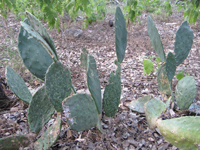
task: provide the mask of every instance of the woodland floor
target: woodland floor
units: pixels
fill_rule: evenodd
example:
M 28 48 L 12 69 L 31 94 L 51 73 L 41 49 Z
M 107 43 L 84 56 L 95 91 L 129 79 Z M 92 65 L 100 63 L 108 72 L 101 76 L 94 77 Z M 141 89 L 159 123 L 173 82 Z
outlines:
M 127 39 L 128 39 L 125 57 L 121 67 L 121 85 L 122 89 L 121 102 L 116 115 L 114 118 L 108 118 L 103 114 L 102 119 L 102 123 L 104 134 L 101 134 L 95 127 L 88 131 L 78 132 L 71 130 L 68 124 L 63 121 L 62 130 L 58 140 L 50 149 L 72 150 L 87 149 L 104 149 L 146 150 L 176 150 L 177 148 L 166 141 L 158 131 L 149 129 L 144 114 L 139 114 L 132 111 L 126 106 L 127 102 L 133 101 L 145 95 L 151 95 L 152 99 L 154 97 L 162 98 L 158 90 L 156 78 L 156 70 L 148 76 L 143 76 L 143 68 L 142 61 L 144 56 L 156 56 L 156 54 L 151 46 L 147 31 L 146 17 L 150 14 L 144 13 L 140 17 L 140 21 L 134 24 L 130 22 L 127 26 Z M 114 27 L 109 27 L 108 20 L 114 20 L 114 15 L 110 14 L 102 21 L 89 25 L 87 29 L 83 29 L 83 34 L 78 38 L 59 33 L 54 29 L 49 32 L 55 44 L 60 60 L 70 68 L 72 81 L 75 87 L 78 92 L 87 92 L 86 77 L 84 69 L 80 67 L 80 55 L 84 46 L 89 53 L 95 57 L 97 64 L 102 90 L 107 85 L 110 72 L 116 69 L 114 62 L 116 58 L 115 49 L 115 40 Z M 21 62 L 17 50 L 17 38 L 20 27 L 20 23 L 13 14 L 8 15 L 7 28 L 2 18 L 0 19 L 0 70 L 1 80 L 5 82 L 5 89 L 6 93 L 13 101 L 8 107 L 0 109 L 0 138 L 15 134 L 29 133 L 27 118 L 27 110 L 28 106 L 18 99 L 15 96 L 6 85 L 5 74 L 5 66 L 8 65 L 14 68 L 23 78 L 30 89 L 35 89 L 44 83 L 30 75 Z M 164 15 L 152 16 L 160 34 L 164 49 L 166 53 L 174 50 L 175 35 L 178 28 L 184 20 L 182 12 L 175 12 L 172 16 L 166 17 Z M 184 67 L 187 72 L 195 78 L 197 87 L 197 94 L 194 102 L 200 104 L 200 25 L 198 20 L 196 25 L 191 26 L 194 33 L 194 43 L 188 57 L 177 69 Z M 76 23 L 63 19 L 65 28 L 76 28 L 81 29 L 83 20 L 77 20 Z M 186 115 L 186 113 L 180 113 L 175 116 Z M 174 78 L 174 86 L 178 81 Z M 48 25 L 43 23 L 46 27 Z

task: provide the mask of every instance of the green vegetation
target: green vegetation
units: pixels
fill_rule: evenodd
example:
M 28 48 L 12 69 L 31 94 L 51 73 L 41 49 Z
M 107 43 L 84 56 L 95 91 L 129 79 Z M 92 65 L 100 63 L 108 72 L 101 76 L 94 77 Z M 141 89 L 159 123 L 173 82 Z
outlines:
M 188 116 L 170 119 L 165 120 L 159 119 L 162 114 L 166 112 L 167 108 L 170 108 L 171 100 L 177 103 L 178 107 L 177 111 L 186 110 L 190 107 L 195 98 L 197 92 L 194 77 L 190 76 L 183 77 L 176 86 L 175 91 L 175 96 L 173 95 L 172 88 L 172 80 L 175 74 L 176 66 L 180 65 L 187 57 L 193 43 L 193 33 L 188 24 L 187 21 L 184 21 L 179 28 L 176 34 L 175 43 L 175 51 L 174 49 L 175 56 L 173 53 L 169 52 L 166 59 L 165 54 L 160 37 L 153 21 L 149 16 L 147 22 L 148 31 L 151 42 L 157 53 L 161 59 L 164 63 L 158 71 L 157 79 L 158 83 L 158 87 L 161 93 L 171 95 L 171 96 L 167 101 L 165 99 L 162 101 L 156 98 L 151 99 L 147 96 L 139 99 L 135 102 L 129 104 L 129 108 L 135 111 L 140 112 L 144 112 L 150 129 L 154 129 L 157 127 L 165 139 L 177 147 L 185 150 L 189 149 L 193 149 L 197 150 L 200 143 L 200 136 L 199 125 L 200 117 Z M 137 107 L 144 108 L 139 110 L 135 109 Z M 166 101 L 166 103 L 162 102 Z
M 54 44 L 43 25 L 37 20 L 37 18 L 30 13 L 26 12 L 27 18 L 21 23 L 21 27 L 18 38 L 18 46 L 21 57 L 25 65 L 32 74 L 45 81 L 45 85 L 41 86 L 32 96 L 23 80 L 12 68 L 8 67 L 6 69 L 6 77 L 10 88 L 19 98 L 29 104 L 28 113 L 28 122 L 31 132 L 33 132 L 37 135 L 51 118 L 56 109 L 57 112 L 57 118 L 53 125 L 46 130 L 42 135 L 34 144 L 34 149 L 49 149 L 59 136 L 61 125 L 62 112 L 64 112 L 66 118 L 71 128 L 77 131 L 81 131 L 89 129 L 96 126 L 102 133 L 101 120 L 102 109 L 104 109 L 106 115 L 110 117 L 114 117 L 117 111 L 121 95 L 121 64 L 124 59 L 127 41 L 127 34 L 125 20 L 120 8 L 117 6 L 115 16 L 115 38 L 117 58 L 115 62 L 117 66 L 116 73 L 110 73 L 109 83 L 105 88 L 103 99 L 103 108 L 102 105 L 101 90 L 98 72 L 96 66 L 96 62 L 93 56 L 85 53 L 81 55 L 87 57 L 87 83 L 91 96 L 88 94 L 81 94 L 76 92 L 73 87 L 69 70 L 60 62 L 55 49 Z M 11 136 L 9 137 L 0 139 L 0 145 L 4 145 L 9 139 L 17 138 L 13 143 L 13 148 L 24 146 L 28 146 L 23 143 L 20 145 L 16 143 L 21 140 L 21 136 Z M 75 91 L 71 96 L 71 89 Z M 28 138 L 24 135 L 25 140 Z

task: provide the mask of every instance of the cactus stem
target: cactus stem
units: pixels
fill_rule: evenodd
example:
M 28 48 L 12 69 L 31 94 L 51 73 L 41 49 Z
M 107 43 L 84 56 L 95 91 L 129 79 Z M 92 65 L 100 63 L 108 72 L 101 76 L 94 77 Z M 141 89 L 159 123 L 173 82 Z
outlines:
M 75 88 L 72 82 L 72 89 L 75 95 L 77 93 Z

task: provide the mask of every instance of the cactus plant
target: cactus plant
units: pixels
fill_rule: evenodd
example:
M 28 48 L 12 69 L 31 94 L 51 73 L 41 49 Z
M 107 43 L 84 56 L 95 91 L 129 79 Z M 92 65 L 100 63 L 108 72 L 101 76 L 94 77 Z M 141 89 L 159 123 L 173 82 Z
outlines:
M 11 90 L 15 93 L 17 97 L 27 103 L 30 103 L 32 96 L 25 83 L 23 79 L 10 67 L 6 67 L 6 74 L 7 82 Z
M 26 12 L 26 15 L 30 23 L 29 25 L 36 31 L 40 34 L 42 38 L 46 41 L 54 53 L 54 54 L 56 58 L 57 60 L 58 58 L 57 53 L 55 48 L 54 43 L 51 38 L 47 32 L 45 28 L 41 23 L 35 16 L 28 12 Z
M 34 144 L 34 149 L 37 150 L 48 150 L 50 146 L 51 147 L 57 139 L 59 135 L 61 128 L 61 113 L 57 113 L 57 117 L 55 121 L 52 125 L 52 126 L 47 129 L 43 134 Z
M 88 54 L 87 61 L 87 81 L 88 87 L 93 98 L 95 102 L 97 109 L 98 113 L 100 114 L 102 112 L 102 108 L 101 93 L 101 89 L 100 85 L 99 76 L 96 66 L 96 62 L 93 56 L 89 55 Z
M 186 150 L 198 150 L 198 146 L 200 146 L 200 125 L 199 127 L 200 122 L 200 118 L 198 115 L 197 117 L 185 116 L 186 117 L 175 118 L 166 120 L 158 119 L 156 123 L 159 130 L 165 139 L 177 147 Z
M 11 150 L 20 149 L 20 147 L 24 147 L 22 148 L 29 146 L 29 144 L 31 144 L 35 137 L 35 135 L 31 134 L 27 135 L 15 135 L 3 138 L 0 138 L 0 150 Z
M 33 96 L 29 95 L 29 99 L 31 99 L 28 111 L 28 121 L 31 132 L 39 133 L 44 126 L 50 119 L 55 111 L 57 111 L 57 118 L 55 122 L 34 144 L 34 149 L 48 149 L 56 140 L 60 132 L 61 118 L 61 114 L 63 111 L 68 122 L 72 129 L 79 131 L 87 130 L 95 126 L 102 132 L 101 121 L 102 103 L 100 82 L 95 60 L 93 56 L 89 55 L 84 51 L 83 59 L 87 58 L 87 84 L 92 96 L 85 94 L 75 94 L 68 97 L 71 93 L 71 88 L 76 93 L 71 81 L 70 73 L 68 69 L 65 69 L 59 60 L 53 42 L 43 26 L 33 15 L 27 12 L 27 18 L 21 23 L 21 27 L 18 39 L 18 46 L 21 57 L 25 65 L 33 75 L 45 81 L 45 85 L 39 88 Z M 121 94 L 121 64 L 124 58 L 127 41 L 127 34 L 125 21 L 122 13 L 119 7 L 117 7 L 115 17 L 116 20 L 115 25 L 116 25 L 115 30 L 116 34 L 115 38 L 117 58 L 115 62 L 117 66 L 116 74 L 111 73 L 109 80 L 109 85 L 105 87 L 104 98 L 105 114 L 109 116 L 114 116 L 118 108 Z M 10 74 L 15 74 L 11 72 Z
M 166 69 L 166 64 L 163 64 L 159 69 L 157 74 L 157 78 L 158 88 L 161 93 L 161 94 L 170 95 L 171 95 L 171 93 L 170 84 L 168 84 L 172 81 L 169 81 L 167 76 Z
M 159 100 L 160 99 L 155 98 L 153 99 L 152 99 L 144 104 L 144 108 L 145 114 L 149 128 L 151 129 L 155 129 L 156 127 L 156 121 L 163 111 L 164 112 L 166 109 L 166 104 Z
M 200 122 L 200 117 L 184 117 L 169 119 L 165 120 L 159 119 L 170 104 L 171 98 L 174 100 L 173 92 L 171 87 L 173 78 L 176 70 L 176 66 L 183 62 L 186 57 L 187 57 L 192 45 L 193 38 L 193 34 L 187 23 L 188 22 L 183 22 L 179 28 L 176 34 L 175 50 L 175 56 L 170 52 L 169 52 L 165 61 L 165 56 L 159 34 L 151 18 L 149 16 L 147 20 L 148 31 L 153 47 L 155 48 L 157 53 L 165 63 L 161 67 L 158 71 L 157 77 L 158 87 L 162 94 L 170 94 L 172 95 L 165 104 L 159 99 L 155 98 L 149 101 L 143 103 L 138 100 L 134 103 L 129 104 L 129 108 L 137 112 L 137 109 L 134 109 L 137 103 L 141 108 L 144 104 L 144 109 L 146 118 L 150 129 L 155 129 L 157 126 L 160 132 L 166 140 L 179 148 L 183 149 L 188 150 L 188 149 L 195 150 L 199 149 L 200 145 L 200 130 L 199 126 Z M 194 78 L 190 76 L 186 76 L 179 81 L 176 87 L 175 94 L 175 98 L 178 106 L 180 110 L 185 110 L 189 108 L 194 99 L 196 95 L 196 87 Z M 141 100 L 145 99 L 145 97 L 142 97 Z M 138 112 L 142 113 L 139 108 Z M 198 108 L 194 111 L 198 112 Z
M 55 110 L 49 99 L 48 94 L 47 96 L 45 86 L 42 86 L 42 87 L 38 89 L 36 93 L 33 95 L 28 111 L 28 120 L 29 126 L 32 132 L 34 132 L 38 133 L 47 122 L 48 122 Z
M 150 100 L 152 98 L 148 95 L 143 97 L 142 97 L 134 101 L 130 102 L 128 106 L 129 106 L 130 109 L 139 113 L 145 113 L 144 108 L 144 104 Z
M 121 9 L 118 7 L 116 8 L 115 17 L 115 43 L 116 51 L 118 62 L 122 63 L 123 60 L 125 55 L 125 52 L 127 44 L 127 33 L 125 20 L 122 11 L 121 13 Z
M 68 122 L 72 129 L 77 131 L 81 131 L 89 129 L 97 124 L 98 118 L 98 114 L 94 100 L 87 94 L 76 94 L 72 96 L 67 98 L 63 101 L 63 109 L 66 119 L 67 117 Z
M 162 43 L 160 37 L 160 36 L 156 27 L 155 26 L 155 25 L 152 19 L 150 18 L 152 17 L 148 17 L 147 20 L 147 24 L 148 32 L 151 42 L 152 45 L 159 56 L 164 63 L 166 59 L 165 54 Z
M 185 110 L 189 108 L 195 98 L 197 90 L 196 91 L 196 87 L 194 77 L 190 76 L 185 76 L 187 77 L 182 78 L 178 83 L 175 90 L 175 95 L 178 107 L 181 109 L 179 110 Z
M 176 61 L 174 56 L 170 51 L 167 56 L 166 63 L 166 71 L 169 82 L 170 80 L 171 82 L 175 74 L 176 68 Z
M 46 71 L 51 64 L 52 64 L 53 60 L 51 56 L 46 49 L 46 46 L 39 42 L 39 39 L 36 38 L 29 34 L 26 29 L 22 26 L 21 26 L 18 38 L 18 47 L 20 54 L 21 57 L 25 65 L 29 70 L 32 74 L 41 79 L 44 80 L 45 75 Z M 24 21 L 22 24 L 28 28 L 28 23 L 27 25 Z M 29 30 L 33 30 L 32 32 L 34 32 L 35 31 L 29 26 L 30 27 Z M 38 37 L 42 37 L 38 34 L 37 33 Z
M 193 43 L 193 39 L 194 37 L 193 33 L 188 24 L 187 21 L 184 21 L 179 28 L 176 34 L 175 41 L 175 48 L 174 53 L 175 51 L 176 64 L 177 66 L 183 62 L 187 57 L 191 49 Z
M 121 91 L 121 71 L 120 73 L 121 69 L 120 65 L 119 63 L 115 76 L 112 72 L 110 75 L 109 81 L 109 85 L 106 86 L 105 89 L 103 97 L 103 106 L 106 116 L 112 117 L 114 116 L 116 112 L 120 101 Z
M 46 91 L 49 98 L 54 107 L 58 112 L 62 112 L 62 102 L 65 98 L 69 96 L 71 92 L 71 88 L 72 86 L 70 73 L 68 69 L 64 69 L 60 61 L 57 62 L 52 64 L 48 69 L 45 77 L 45 81 Z

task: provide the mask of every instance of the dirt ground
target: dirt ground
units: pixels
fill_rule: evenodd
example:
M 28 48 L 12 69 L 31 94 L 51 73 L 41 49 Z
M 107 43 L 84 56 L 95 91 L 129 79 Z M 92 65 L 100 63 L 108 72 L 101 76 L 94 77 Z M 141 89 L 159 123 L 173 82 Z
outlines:
M 102 120 L 102 126 L 105 134 L 101 134 L 95 127 L 87 131 L 79 132 L 73 131 L 66 122 L 62 122 L 62 129 L 57 141 L 50 149 L 54 150 L 59 149 L 63 150 L 98 149 L 107 149 L 144 150 L 176 150 L 177 148 L 166 141 L 157 130 L 149 130 L 144 114 L 139 114 L 132 111 L 125 105 L 129 102 L 133 101 L 143 96 L 148 95 L 162 99 L 158 89 L 156 78 L 156 70 L 148 76 L 143 76 L 143 68 L 142 61 L 144 56 L 156 56 L 148 36 L 146 19 L 149 14 L 143 13 L 140 17 L 140 21 L 136 23 L 128 23 L 127 28 L 128 33 L 127 36 L 128 41 L 125 58 L 121 66 L 121 70 L 122 92 L 120 105 L 117 113 L 114 118 L 107 118 L 103 113 Z M 54 29 L 48 31 L 54 42 L 61 62 L 70 68 L 72 81 L 75 87 L 78 92 L 87 92 L 87 88 L 85 70 L 80 67 L 80 55 L 84 46 L 89 53 L 95 57 L 99 73 L 102 91 L 108 82 L 109 74 L 116 69 L 114 62 L 116 60 L 115 47 L 115 38 L 114 27 L 109 26 L 109 20 L 114 20 L 114 15 L 110 14 L 102 21 L 89 25 L 87 29 L 83 29 L 83 34 L 79 37 L 75 37 L 68 35 L 59 33 Z M 13 101 L 8 107 L 0 109 L 0 137 L 5 137 L 14 134 L 30 133 L 28 126 L 27 119 L 27 105 L 16 98 L 6 85 L 5 72 L 5 65 L 9 65 L 14 66 L 15 70 L 21 75 L 30 89 L 35 89 L 44 83 L 31 76 L 19 60 L 19 55 L 15 56 L 17 60 L 14 64 L 9 62 L 10 58 L 2 54 L 7 52 L 9 47 L 12 51 L 17 51 L 17 38 L 20 27 L 20 23 L 13 14 L 8 15 L 8 24 L 7 29 L 1 17 L 0 36 L 0 54 L 1 63 L 0 70 L 1 79 L 4 83 L 6 93 Z M 177 12 L 167 18 L 163 15 L 157 16 L 153 15 L 152 17 L 159 31 L 165 52 L 173 52 L 176 32 L 178 28 L 184 20 L 182 12 Z M 198 21 L 197 24 L 191 26 L 194 33 L 194 37 L 193 46 L 188 57 L 176 70 L 184 68 L 187 72 L 195 78 L 197 89 L 197 94 L 194 102 L 200 105 L 200 25 Z M 81 29 L 83 20 L 79 19 L 76 23 L 63 19 L 64 29 L 69 28 L 76 28 Z M 174 77 L 174 86 L 178 83 Z M 176 116 L 186 115 L 184 112 Z M 47 23 L 43 23 L 46 27 Z M 10 47 L 11 43 L 14 47 Z

